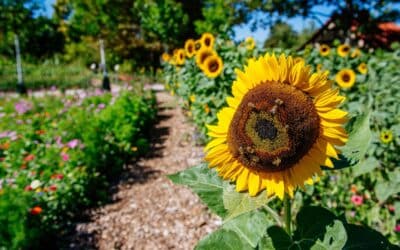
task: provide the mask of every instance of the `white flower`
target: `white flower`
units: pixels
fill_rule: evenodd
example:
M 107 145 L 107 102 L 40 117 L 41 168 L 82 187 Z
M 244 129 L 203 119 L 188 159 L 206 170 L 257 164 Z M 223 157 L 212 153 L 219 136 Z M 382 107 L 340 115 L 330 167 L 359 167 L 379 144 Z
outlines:
M 36 189 L 40 187 L 42 184 L 39 180 L 34 180 L 30 185 L 32 189 Z

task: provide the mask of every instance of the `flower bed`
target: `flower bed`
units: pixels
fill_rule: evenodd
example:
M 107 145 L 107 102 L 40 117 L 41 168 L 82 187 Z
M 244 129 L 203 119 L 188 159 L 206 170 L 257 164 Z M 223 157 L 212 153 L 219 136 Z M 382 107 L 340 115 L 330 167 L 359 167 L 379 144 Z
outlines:
M 80 214 L 83 207 L 93 205 L 105 200 L 107 183 L 114 177 L 121 172 L 123 165 L 126 161 L 147 151 L 149 146 L 147 130 L 151 125 L 155 117 L 155 97 L 147 92 L 138 95 L 126 90 L 117 94 L 80 92 L 73 96 L 60 97 L 48 96 L 43 98 L 25 99 L 4 99 L 0 100 L 0 182 L 0 248 L 38 247 L 41 243 L 40 236 L 60 232 L 70 220 Z

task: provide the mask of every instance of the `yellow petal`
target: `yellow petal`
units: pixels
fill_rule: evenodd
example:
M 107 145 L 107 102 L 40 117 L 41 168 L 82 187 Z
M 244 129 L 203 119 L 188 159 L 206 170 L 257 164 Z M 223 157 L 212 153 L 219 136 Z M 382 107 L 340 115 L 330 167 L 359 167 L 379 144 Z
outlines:
M 244 168 L 241 173 L 238 177 L 236 183 L 236 191 L 239 192 L 244 191 L 248 189 L 248 182 L 249 170 L 246 168 Z
M 249 195 L 251 196 L 256 196 L 260 189 L 260 185 L 261 183 L 259 175 L 255 172 L 254 171 L 250 171 L 249 178 L 249 184 L 248 182 L 249 190 Z

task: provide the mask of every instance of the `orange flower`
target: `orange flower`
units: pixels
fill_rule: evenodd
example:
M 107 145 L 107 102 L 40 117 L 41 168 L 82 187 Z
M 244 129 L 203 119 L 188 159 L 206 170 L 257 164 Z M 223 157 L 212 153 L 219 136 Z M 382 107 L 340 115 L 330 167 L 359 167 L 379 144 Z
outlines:
M 43 209 L 39 206 L 37 206 L 33 207 L 30 211 L 30 213 L 33 215 L 40 215 L 38 214 L 42 213 Z
M 24 158 L 25 163 L 26 162 L 28 162 L 34 160 L 35 156 L 32 154 L 30 154 L 28 155 Z
M 351 193 L 353 193 L 353 194 L 357 192 L 357 188 L 356 185 L 352 184 L 354 185 L 351 185 Z
M 6 143 L 0 144 L 0 150 L 8 150 L 10 146 L 10 143 L 8 142 L 4 142 Z
M 40 135 L 45 134 L 45 130 L 39 130 L 35 131 L 35 134 Z

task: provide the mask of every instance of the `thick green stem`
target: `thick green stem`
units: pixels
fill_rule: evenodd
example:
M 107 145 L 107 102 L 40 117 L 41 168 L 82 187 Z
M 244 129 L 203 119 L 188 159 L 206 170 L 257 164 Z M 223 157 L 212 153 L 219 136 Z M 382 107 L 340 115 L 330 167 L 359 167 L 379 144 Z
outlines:
M 284 213 L 285 229 L 289 236 L 291 236 L 291 208 L 290 199 L 289 195 L 285 193 L 284 200 Z

